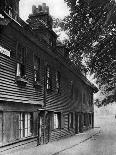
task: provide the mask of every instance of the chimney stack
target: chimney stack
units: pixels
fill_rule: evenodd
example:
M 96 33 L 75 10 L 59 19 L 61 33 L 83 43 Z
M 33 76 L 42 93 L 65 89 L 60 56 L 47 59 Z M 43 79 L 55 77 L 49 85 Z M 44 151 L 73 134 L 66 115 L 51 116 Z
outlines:
M 47 3 L 42 3 L 42 5 L 38 5 L 38 6 L 37 8 L 34 4 L 32 7 L 32 13 L 33 14 L 29 15 L 29 20 L 26 21 L 30 23 L 33 25 L 35 25 L 33 24 L 36 20 L 36 23 L 38 19 L 38 22 L 40 20 L 44 22 L 46 26 L 47 26 L 52 29 L 53 22 L 52 18 L 49 13 L 49 7 L 45 4 Z M 37 22 L 36 24 L 37 26 Z

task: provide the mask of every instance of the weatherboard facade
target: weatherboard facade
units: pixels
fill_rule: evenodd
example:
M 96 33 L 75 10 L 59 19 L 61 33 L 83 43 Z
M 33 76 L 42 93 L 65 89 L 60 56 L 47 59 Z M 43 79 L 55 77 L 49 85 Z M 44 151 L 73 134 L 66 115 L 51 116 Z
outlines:
M 18 12 L 19 12 L 19 2 L 9 1 L 3 2 L 0 21 L 0 146 L 12 145 L 23 141 L 35 139 L 38 145 L 44 144 L 68 136 L 70 136 L 94 127 L 93 93 L 97 91 L 97 88 L 88 81 L 84 76 L 72 63 L 69 58 L 69 51 L 64 46 L 56 44 L 57 36 L 52 29 L 52 19 L 49 14 L 49 10 L 45 3 L 37 8 L 33 6 L 31 14 L 26 22 L 20 19 Z

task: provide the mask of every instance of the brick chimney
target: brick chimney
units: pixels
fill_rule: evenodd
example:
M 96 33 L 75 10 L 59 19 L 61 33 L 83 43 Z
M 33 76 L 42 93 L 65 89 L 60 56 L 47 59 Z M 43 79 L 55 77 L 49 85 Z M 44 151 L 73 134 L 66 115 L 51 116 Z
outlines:
M 31 27 L 36 28 L 39 27 L 37 28 L 41 27 L 40 21 L 44 26 L 46 26 L 48 28 L 52 29 L 53 22 L 52 18 L 49 13 L 49 8 L 50 7 L 46 6 L 46 3 L 42 3 L 42 5 L 38 5 L 38 6 L 37 8 L 34 4 L 32 7 L 32 14 L 29 15 L 29 19 L 27 21 L 31 26 Z

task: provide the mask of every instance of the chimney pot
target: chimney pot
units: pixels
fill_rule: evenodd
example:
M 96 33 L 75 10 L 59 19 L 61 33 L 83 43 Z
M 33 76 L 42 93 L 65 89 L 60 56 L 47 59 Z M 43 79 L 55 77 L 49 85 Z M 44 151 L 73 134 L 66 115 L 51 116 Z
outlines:
M 46 3 L 42 3 L 42 11 L 45 12 L 46 10 Z
M 40 13 L 42 10 L 42 6 L 40 5 L 38 5 L 38 9 Z
M 49 15 L 49 8 L 50 7 L 46 6 L 46 11 Z
M 34 4 L 32 7 L 32 14 L 36 14 L 36 6 Z

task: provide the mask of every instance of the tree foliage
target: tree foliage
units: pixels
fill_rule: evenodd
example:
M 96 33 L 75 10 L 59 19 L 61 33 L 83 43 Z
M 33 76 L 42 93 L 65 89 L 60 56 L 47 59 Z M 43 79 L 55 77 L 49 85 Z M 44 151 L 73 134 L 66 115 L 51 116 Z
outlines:
M 114 0 L 96 0 L 98 1 L 92 0 L 65 0 L 65 1 L 70 8 L 70 14 L 69 16 L 65 18 L 63 22 L 65 23 L 63 26 L 64 30 L 67 30 L 69 37 L 68 47 L 70 48 L 72 58 L 76 64 L 82 64 L 83 57 L 86 63 L 86 65 L 91 73 L 94 73 L 98 83 L 99 87 L 102 91 L 102 92 L 105 96 L 105 98 L 102 102 L 102 104 L 106 104 L 114 100 L 115 99 L 116 85 L 116 62 L 115 64 L 116 56 L 116 20 L 115 22 L 116 16 L 116 4 Z

